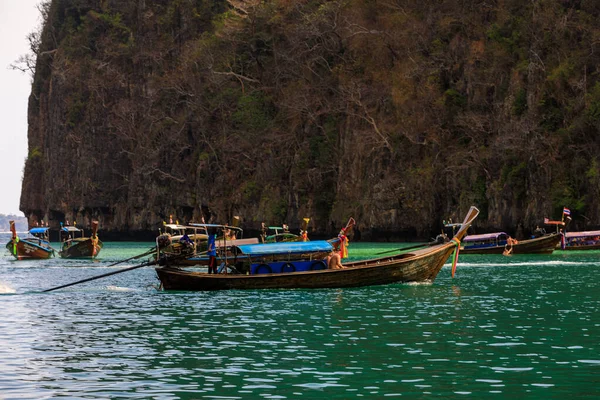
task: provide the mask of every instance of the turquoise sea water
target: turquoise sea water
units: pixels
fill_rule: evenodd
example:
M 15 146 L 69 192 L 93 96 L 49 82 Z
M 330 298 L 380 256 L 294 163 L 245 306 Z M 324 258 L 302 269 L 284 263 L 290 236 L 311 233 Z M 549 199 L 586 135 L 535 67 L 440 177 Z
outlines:
M 597 333 L 600 322 L 600 252 L 557 252 L 549 256 L 461 256 L 455 279 L 451 278 L 448 263 L 433 284 L 398 284 L 354 289 L 239 291 L 205 293 L 156 291 L 157 281 L 153 268 L 147 267 L 49 293 L 39 291 L 134 265 L 133 261 L 112 268 L 107 265 L 146 251 L 153 243 L 106 243 L 97 261 L 51 259 L 43 261 L 13 261 L 4 248 L 9 236 L 0 234 L 0 399 L 86 398 L 195 399 L 267 399 L 432 398 L 533 398 L 537 399 L 596 398 L 600 395 L 600 346 Z M 398 246 L 394 244 L 350 243 L 350 257 L 364 257 Z

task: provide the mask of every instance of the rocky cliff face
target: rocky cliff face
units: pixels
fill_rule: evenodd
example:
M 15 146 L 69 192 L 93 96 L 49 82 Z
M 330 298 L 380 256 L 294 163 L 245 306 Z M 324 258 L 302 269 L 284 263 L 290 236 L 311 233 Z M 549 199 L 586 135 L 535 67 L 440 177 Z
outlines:
M 482 209 L 476 228 L 528 231 L 547 217 L 558 217 L 565 204 L 574 211 L 575 225 L 600 224 L 600 171 L 598 166 L 600 113 L 598 8 L 590 1 L 543 0 L 537 2 L 503 1 L 390 2 L 347 0 L 305 2 L 176 0 L 146 1 L 54 0 L 48 3 L 29 105 L 29 154 L 24 173 L 21 208 L 32 223 L 43 218 L 54 224 L 73 219 L 84 225 L 97 217 L 103 230 L 115 233 L 155 232 L 170 215 L 181 222 L 204 219 L 224 223 L 239 215 L 245 228 L 258 228 L 260 222 L 298 226 L 302 217 L 312 217 L 310 231 L 323 234 L 335 233 L 350 215 L 358 221 L 363 238 L 399 238 L 401 232 L 427 238 L 439 231 L 442 218 L 461 219 L 472 204 Z

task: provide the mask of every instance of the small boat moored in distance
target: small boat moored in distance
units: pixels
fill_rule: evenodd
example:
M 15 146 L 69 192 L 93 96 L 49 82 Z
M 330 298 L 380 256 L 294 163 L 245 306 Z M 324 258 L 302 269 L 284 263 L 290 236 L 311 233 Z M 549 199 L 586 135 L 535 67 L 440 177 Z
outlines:
M 504 232 L 496 232 L 487 234 L 469 235 L 464 238 L 461 244 L 461 254 L 551 254 L 559 244 L 561 239 L 561 234 L 554 233 L 530 239 L 522 240 L 518 240 L 514 239 Z
M 61 258 L 96 258 L 103 246 L 103 242 L 99 239 L 97 235 L 98 221 L 92 221 L 92 232 L 90 237 L 84 237 L 84 231 L 74 226 L 61 226 L 59 233 L 59 239 L 61 242 L 61 247 L 59 254 Z
M 266 226 L 264 222 L 261 225 L 261 233 L 260 237 L 262 243 L 292 242 L 303 241 L 308 241 L 308 224 L 311 218 L 304 218 L 300 230 L 300 234 L 291 233 L 287 224 L 283 224 L 282 226 Z
M 186 235 L 188 239 L 195 243 L 197 245 L 202 242 L 206 242 L 208 235 L 205 228 L 198 227 L 194 228 L 189 226 L 178 224 L 164 224 L 164 229 L 166 234 L 170 235 L 172 243 L 176 243 L 180 240 Z
M 165 265 L 155 269 L 163 290 L 208 291 L 238 289 L 262 289 L 333 288 L 354 287 L 389 284 L 399 282 L 432 282 L 452 253 L 456 251 L 458 244 L 480 211 L 472 206 L 454 240 L 431 246 L 427 243 L 420 249 L 407 253 L 400 250 L 392 255 L 384 257 L 346 263 L 340 269 L 323 269 L 324 261 L 319 268 L 314 261 L 321 262 L 315 255 L 318 251 L 308 251 L 311 244 L 316 242 L 300 242 L 276 244 L 287 247 L 271 252 L 276 248 L 269 244 L 259 244 L 252 247 L 237 246 L 241 249 L 232 272 L 212 274 L 202 271 Z M 282 260 L 286 255 L 286 251 L 291 252 L 290 245 L 298 246 L 295 251 L 305 255 L 292 255 L 286 260 Z M 332 240 L 326 242 L 329 246 L 319 240 L 318 246 L 324 245 L 322 252 L 328 252 L 330 247 L 336 248 Z M 245 268 L 237 263 L 244 262 L 244 251 L 250 262 Z M 259 263 L 266 264 L 269 268 L 261 268 Z
M 6 248 L 17 260 L 36 259 L 48 259 L 54 255 L 54 250 L 50 245 L 48 237 L 49 233 L 49 227 L 37 227 L 29 230 L 29 236 L 25 238 L 19 238 L 17 234 L 14 221 L 9 221 L 12 234 L 11 240 L 7 243 Z
M 595 250 L 600 249 L 600 230 L 595 231 L 568 232 L 565 235 L 565 243 L 564 250 Z
M 161 233 L 157 239 L 157 248 L 160 241 L 164 242 L 160 253 L 170 258 L 176 258 L 178 265 L 186 266 L 203 265 L 208 265 L 210 259 L 207 253 L 208 241 L 209 234 L 216 235 L 215 240 L 215 244 L 219 259 L 221 258 L 225 259 L 234 257 L 232 250 L 236 245 L 251 244 L 255 244 L 259 243 L 259 238 L 243 238 L 243 231 L 240 227 L 226 225 L 198 223 L 190 223 L 186 225 L 174 224 L 165 224 L 165 233 Z M 185 254 L 185 257 L 179 257 Z

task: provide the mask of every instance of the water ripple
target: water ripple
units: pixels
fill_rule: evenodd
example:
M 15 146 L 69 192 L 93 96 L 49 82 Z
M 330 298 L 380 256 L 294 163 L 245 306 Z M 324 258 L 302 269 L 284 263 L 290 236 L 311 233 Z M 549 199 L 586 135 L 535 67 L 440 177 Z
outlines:
M 118 257 L 107 252 L 107 259 L 88 267 L 76 267 L 76 263 L 44 265 L 0 261 L 2 284 L 14 290 L 11 295 L 0 296 L 0 387 L 5 398 L 169 398 L 256 398 L 329 397 L 333 399 L 396 397 L 481 397 L 492 393 L 507 397 L 561 398 L 568 394 L 595 393 L 599 348 L 596 338 L 600 297 L 597 255 L 570 261 L 520 258 L 490 262 L 483 258 L 460 264 L 457 277 L 452 279 L 446 266 L 436 281 L 425 285 L 398 285 L 338 290 L 307 290 L 200 293 L 160 293 L 148 286 L 157 282 L 154 271 L 148 267 L 44 295 L 38 290 L 104 273 Z

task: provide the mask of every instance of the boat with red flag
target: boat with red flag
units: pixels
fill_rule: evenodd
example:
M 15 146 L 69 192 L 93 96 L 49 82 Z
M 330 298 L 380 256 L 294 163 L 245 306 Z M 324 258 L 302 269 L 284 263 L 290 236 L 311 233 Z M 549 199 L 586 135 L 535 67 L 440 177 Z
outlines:
M 596 230 L 594 231 L 590 231 L 568 232 L 565 233 L 565 239 L 564 250 L 596 250 L 600 249 L 600 230 Z
M 566 232 L 566 228 L 571 219 L 571 211 L 565 207 L 563 210 L 562 220 L 550 220 L 546 217 L 544 221 L 546 225 L 556 226 L 556 230 L 564 235 L 563 239 L 557 248 L 564 250 L 596 250 L 600 249 L 600 230 Z

